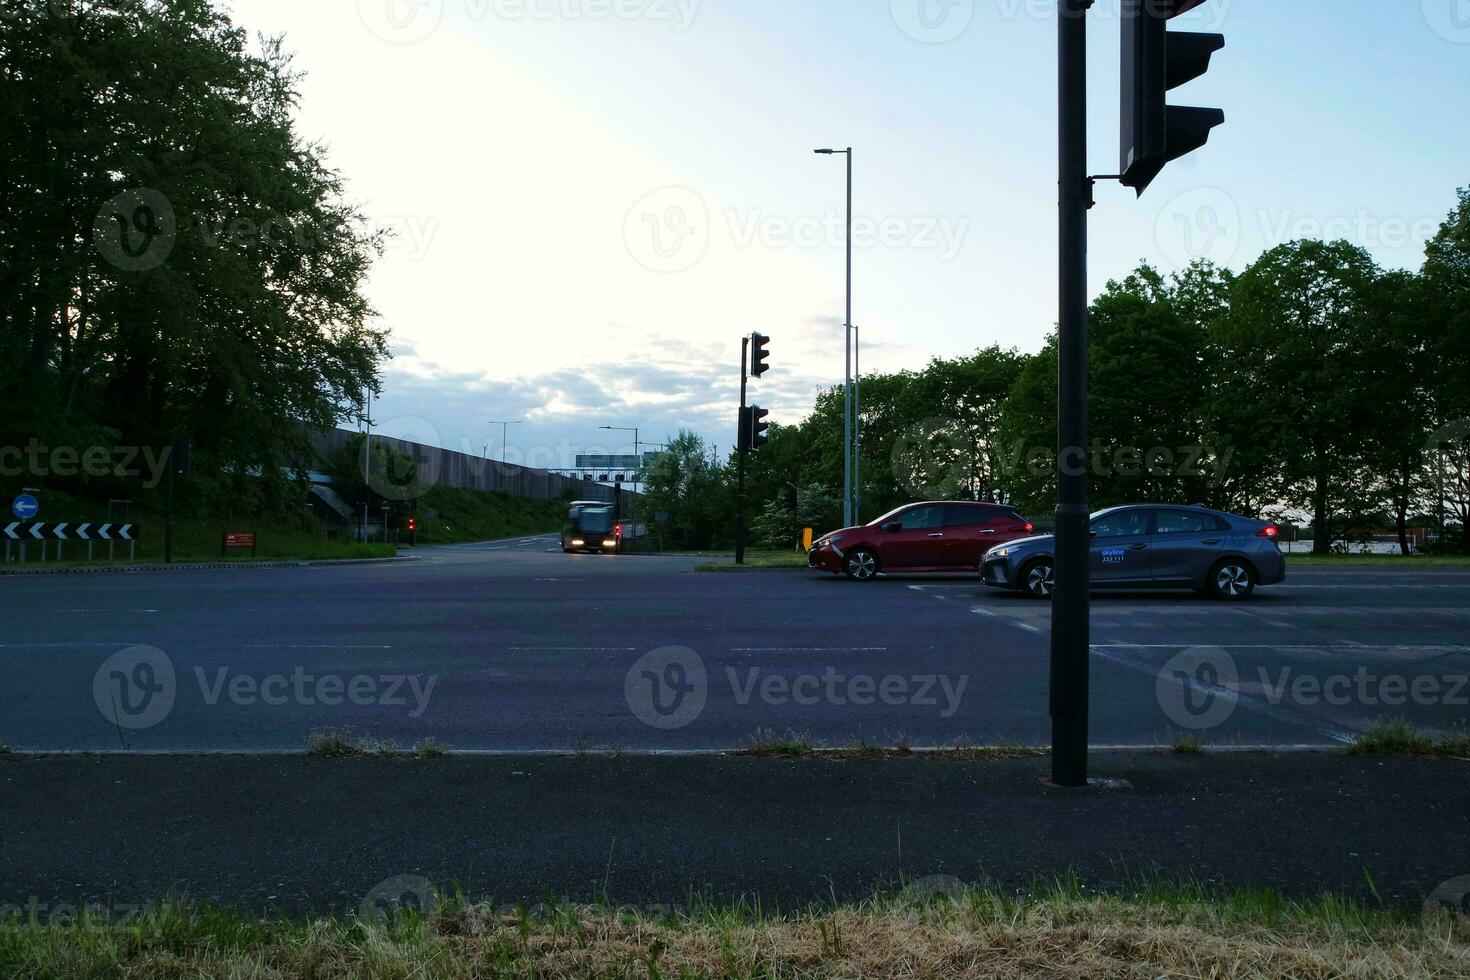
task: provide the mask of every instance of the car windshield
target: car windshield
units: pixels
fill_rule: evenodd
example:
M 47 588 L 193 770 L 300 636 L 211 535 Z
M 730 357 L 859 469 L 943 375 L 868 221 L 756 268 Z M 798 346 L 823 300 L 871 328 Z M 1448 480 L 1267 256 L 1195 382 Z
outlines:
M 580 531 L 588 533 L 603 533 L 611 530 L 613 525 L 613 512 L 611 507 L 583 507 L 573 511 L 571 515 L 572 521 Z
M 900 519 L 901 514 L 912 507 L 912 504 L 906 504 L 900 506 L 869 522 L 866 526 L 873 527 L 877 527 L 889 522 Z

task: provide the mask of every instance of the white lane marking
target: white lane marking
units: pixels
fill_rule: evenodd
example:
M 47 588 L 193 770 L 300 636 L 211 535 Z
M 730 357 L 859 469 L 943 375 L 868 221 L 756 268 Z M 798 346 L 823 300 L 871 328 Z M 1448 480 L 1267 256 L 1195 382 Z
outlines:
M 971 608 L 971 612 L 989 617 L 1010 626 L 1034 633 L 1044 632 L 1039 627 L 1003 616 L 987 608 L 978 606 Z
M 344 644 L 334 643 L 332 644 L 243 644 L 241 648 L 252 649 L 315 649 L 338 650 L 361 649 L 392 649 L 392 645 L 380 644 Z
M 1281 722 L 1307 728 L 1339 743 L 1351 743 L 1354 739 L 1352 732 L 1306 717 L 1230 689 L 1200 681 L 1196 678 L 1162 672 L 1159 665 L 1142 662 L 1114 653 L 1098 645 L 1091 645 L 1090 649 L 1103 659 L 1138 672 L 1200 691 L 1225 700 L 1247 710 Z
M 57 610 L 37 610 L 41 612 L 54 612 L 80 614 L 148 613 L 158 613 L 160 609 L 61 609 Z
M 578 646 L 513 646 L 505 649 L 514 652 L 629 652 L 634 651 L 638 648 L 632 647 Z
M 868 647 L 840 647 L 836 648 L 826 647 L 753 647 L 731 648 L 731 652 L 767 653 L 784 652 L 886 652 L 889 648 L 885 646 L 872 646 Z

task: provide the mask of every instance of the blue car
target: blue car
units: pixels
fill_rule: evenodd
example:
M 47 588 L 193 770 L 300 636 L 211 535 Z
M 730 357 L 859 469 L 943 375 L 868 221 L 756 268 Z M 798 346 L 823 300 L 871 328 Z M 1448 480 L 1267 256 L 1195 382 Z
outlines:
M 1285 579 L 1285 562 L 1277 543 L 1278 529 L 1271 523 L 1195 506 L 1137 504 L 1104 509 L 1091 515 L 1090 586 L 1098 589 L 1167 588 L 1192 589 L 1222 600 L 1241 600 L 1251 595 L 1258 586 L 1277 584 Z M 992 587 L 1013 590 L 1038 599 L 1050 598 L 1055 582 L 1053 535 L 1020 538 L 988 550 L 979 569 L 984 582 Z

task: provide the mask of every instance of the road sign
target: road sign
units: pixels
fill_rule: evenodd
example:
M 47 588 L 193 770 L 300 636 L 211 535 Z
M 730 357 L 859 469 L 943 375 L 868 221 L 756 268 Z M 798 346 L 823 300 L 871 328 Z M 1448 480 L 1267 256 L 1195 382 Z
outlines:
M 35 517 L 39 509 L 38 499 L 28 494 L 22 494 L 13 499 L 12 511 L 15 516 L 22 520 L 29 520 Z
M 30 537 L 36 540 L 45 540 L 45 529 L 48 525 L 44 522 L 38 522 L 28 527 Z
M 9 524 L 4 528 L 3 533 L 6 539 L 11 540 L 19 540 L 21 536 L 20 531 L 22 527 L 21 523 L 17 521 Z

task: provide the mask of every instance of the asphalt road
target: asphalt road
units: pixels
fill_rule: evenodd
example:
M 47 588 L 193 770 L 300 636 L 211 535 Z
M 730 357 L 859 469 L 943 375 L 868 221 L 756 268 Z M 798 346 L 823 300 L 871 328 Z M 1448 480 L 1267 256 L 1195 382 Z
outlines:
M 0 662 L 7 689 L 0 711 L 0 742 L 21 750 L 299 750 L 314 729 L 339 728 L 409 746 L 429 736 L 455 749 L 520 750 L 618 749 L 673 750 L 745 747 L 756 732 L 794 733 L 824 745 L 1047 743 L 1048 608 L 962 578 L 892 578 L 865 585 L 804 571 L 734 574 L 695 573 L 696 559 L 562 555 L 550 537 L 419 550 L 419 561 L 349 566 L 4 577 Z M 1399 717 L 1442 729 L 1470 720 L 1470 568 L 1292 570 L 1288 582 L 1241 604 L 1220 604 L 1184 593 L 1098 595 L 1093 603 L 1092 735 L 1095 745 L 1156 745 L 1192 732 L 1207 744 L 1336 744 L 1380 718 Z
M 0 757 L 0 920 L 9 911 L 45 923 L 89 904 L 125 924 L 128 913 L 173 894 L 215 904 L 282 912 L 345 912 L 421 894 L 430 884 L 456 886 L 471 900 L 531 904 L 550 897 L 646 906 L 685 905 L 700 896 L 719 902 L 758 902 L 766 910 L 865 898 L 903 882 L 937 890 L 978 881 L 1018 889 L 1073 874 L 1086 890 L 1117 890 L 1148 876 L 1224 890 L 1270 887 L 1297 898 L 1329 892 L 1414 912 L 1444 882 L 1460 897 L 1470 885 L 1470 764 L 1448 759 L 1383 759 L 1312 753 L 1171 755 L 1115 752 L 1095 755 L 1094 770 L 1127 783 L 1108 790 L 1058 790 L 1041 784 L 1046 758 L 961 761 L 918 758 L 876 760 L 606 757 L 322 759 L 300 756 Z

